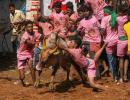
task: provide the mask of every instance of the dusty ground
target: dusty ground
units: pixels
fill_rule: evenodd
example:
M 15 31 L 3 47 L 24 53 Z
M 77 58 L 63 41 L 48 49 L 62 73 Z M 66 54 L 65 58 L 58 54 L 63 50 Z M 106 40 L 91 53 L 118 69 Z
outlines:
M 0 100 L 130 100 L 130 83 L 126 83 L 118 85 L 115 83 L 111 82 L 110 78 L 106 77 L 103 78 L 99 81 L 97 82 L 105 86 L 108 86 L 108 90 L 107 91 L 95 92 L 92 91 L 92 88 L 88 88 L 83 86 L 79 80 L 77 80 L 70 82 L 64 82 L 66 74 L 61 70 L 58 71 L 56 78 L 56 92 L 53 93 L 48 91 L 48 84 L 47 84 L 50 78 L 50 71 L 49 69 L 45 69 L 43 74 L 42 75 L 41 84 L 41 88 L 35 89 L 37 88 L 32 87 L 31 85 L 27 87 L 23 87 L 20 85 L 15 85 L 14 82 L 16 82 L 18 77 L 17 76 L 17 72 L 14 67 L 15 65 L 15 57 L 12 61 L 12 58 L 11 61 L 8 57 L 6 58 L 1 58 L 0 61 Z M 28 75 L 27 78 L 27 80 L 31 83 L 28 79 L 30 79 L 30 75 Z

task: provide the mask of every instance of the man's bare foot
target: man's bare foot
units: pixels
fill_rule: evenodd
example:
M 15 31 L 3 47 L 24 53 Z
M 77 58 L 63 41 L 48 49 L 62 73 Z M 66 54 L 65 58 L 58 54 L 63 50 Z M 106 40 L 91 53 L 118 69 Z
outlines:
M 24 87 L 26 87 L 26 85 L 22 79 L 21 81 L 21 85 Z
M 128 82 L 127 76 L 124 76 L 124 82 Z

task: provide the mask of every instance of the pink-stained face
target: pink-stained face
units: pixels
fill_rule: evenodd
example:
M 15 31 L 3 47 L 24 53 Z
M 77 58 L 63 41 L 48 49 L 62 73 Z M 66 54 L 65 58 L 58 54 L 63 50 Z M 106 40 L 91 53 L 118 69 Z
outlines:
M 75 44 L 74 40 L 68 40 L 67 43 L 68 47 L 71 48 L 75 48 L 76 46 L 76 42 Z
M 83 18 L 84 17 L 84 13 L 80 11 L 79 10 L 78 14 L 80 18 Z
M 10 13 L 14 14 L 15 12 L 15 7 L 9 7 L 9 9 Z
M 61 8 L 58 7 L 54 7 L 54 11 L 55 9 L 56 13 L 60 13 L 61 12 Z
M 33 33 L 33 24 L 28 24 L 26 27 L 27 32 L 29 33 Z
M 68 16 L 72 16 L 70 15 L 73 14 L 73 10 L 72 10 L 69 8 L 66 9 L 66 13 Z
M 90 15 L 90 11 L 85 11 L 84 14 L 84 15 L 87 19 Z
M 72 31 L 76 30 L 76 26 L 74 22 L 72 21 L 68 21 L 67 26 L 68 29 Z

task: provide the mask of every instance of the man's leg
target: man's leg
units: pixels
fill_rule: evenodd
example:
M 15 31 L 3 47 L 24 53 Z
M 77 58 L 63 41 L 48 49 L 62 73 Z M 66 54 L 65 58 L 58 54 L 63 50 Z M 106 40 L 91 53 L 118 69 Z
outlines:
M 25 78 L 25 72 L 26 60 L 21 60 L 17 59 L 17 63 L 18 63 L 17 67 L 19 72 L 19 80 L 20 80 L 22 85 L 25 86 L 24 80 Z
M 130 55 L 128 56 L 129 60 L 128 71 L 128 79 L 130 82 Z
M 35 69 L 32 67 L 32 59 L 29 59 L 27 63 L 28 66 L 31 72 L 31 75 L 33 83 L 36 81 Z
M 94 61 L 97 62 L 99 59 L 103 51 L 107 44 L 104 44 L 101 48 L 101 49 L 96 52 L 94 57 Z
M 116 57 L 112 54 L 107 54 L 109 64 L 110 70 L 111 71 L 113 80 L 116 81 L 117 79 L 118 74 L 117 67 L 117 61 Z

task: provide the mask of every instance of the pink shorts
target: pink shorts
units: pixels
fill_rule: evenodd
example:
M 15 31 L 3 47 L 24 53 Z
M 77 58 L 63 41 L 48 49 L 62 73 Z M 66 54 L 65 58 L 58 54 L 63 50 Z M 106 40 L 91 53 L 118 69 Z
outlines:
M 123 57 L 127 54 L 128 48 L 127 50 L 128 41 L 127 40 L 123 41 L 120 41 L 119 39 L 117 46 L 117 56 L 119 57 Z
M 20 69 L 24 69 L 26 66 L 26 65 L 31 58 L 32 57 L 27 57 L 25 58 L 24 56 L 24 59 L 18 58 L 17 59 L 17 67 L 20 71 Z
M 96 68 L 95 61 L 92 59 L 88 59 L 89 63 L 88 68 L 87 66 L 87 71 L 88 77 L 96 77 Z
M 27 61 L 28 63 L 28 59 L 24 60 L 17 60 L 17 67 L 20 71 L 20 69 L 24 69 L 26 66 Z

